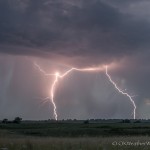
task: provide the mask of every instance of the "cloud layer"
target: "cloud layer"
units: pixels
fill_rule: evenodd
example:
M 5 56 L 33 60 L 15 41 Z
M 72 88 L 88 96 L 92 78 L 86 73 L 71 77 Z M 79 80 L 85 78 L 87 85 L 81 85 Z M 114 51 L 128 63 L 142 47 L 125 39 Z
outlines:
M 56 1 L 50 0 L 22 0 L 24 1 L 16 0 L 11 1 L 9 0 L 0 0 L 0 17 L 1 21 L 0 26 L 0 51 L 6 53 L 24 55 L 45 57 L 63 61 L 60 63 L 65 63 L 65 60 L 73 61 L 74 65 L 78 64 L 81 65 L 94 65 L 100 63 L 105 63 L 110 62 L 113 60 L 117 60 L 125 56 L 134 55 L 142 51 L 147 51 L 150 45 L 149 43 L 150 35 L 150 23 L 145 19 L 138 18 L 120 11 L 119 7 L 113 7 L 117 3 L 121 7 L 122 2 L 114 1 L 113 4 L 108 1 L 94 0 L 81 0 L 77 2 L 73 0 Z M 130 4 L 130 0 L 125 3 Z M 137 2 L 133 1 L 131 4 Z

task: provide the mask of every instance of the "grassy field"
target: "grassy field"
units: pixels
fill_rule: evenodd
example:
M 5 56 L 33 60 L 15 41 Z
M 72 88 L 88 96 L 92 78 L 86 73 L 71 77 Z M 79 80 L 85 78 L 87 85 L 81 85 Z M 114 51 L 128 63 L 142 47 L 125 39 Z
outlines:
M 55 122 L 57 123 L 40 122 L 36 122 L 28 123 L 24 122 L 20 124 L 12 124 L 14 123 L 6 124 L 0 124 L 0 149 L 5 148 L 9 150 L 130 150 L 128 149 L 135 150 L 150 150 L 150 142 L 149 138 L 150 132 L 150 124 L 148 123 L 96 123 L 92 124 L 76 123 L 63 123 Z
M 12 137 L 2 138 L 1 136 L 0 141 L 0 148 L 6 148 L 9 150 L 150 150 L 150 145 L 143 145 L 139 146 L 133 145 L 113 145 L 114 141 L 115 143 L 117 142 L 120 144 L 127 142 L 137 143 L 139 140 L 142 144 L 142 142 L 147 142 L 149 138 L 147 137 L 106 137 L 108 138 L 97 137 L 89 138 L 91 137 L 73 138 L 57 138 L 33 137 L 16 137 L 10 138 Z
M 81 123 L 67 123 L 57 122 L 53 123 L 43 122 L 32 122 L 30 123 L 26 123 L 16 124 L 12 123 L 4 124 L 0 124 L 0 129 L 2 130 L 6 130 L 11 134 L 16 134 L 29 136 L 52 137 L 93 137 L 104 136 L 108 137 L 113 136 L 149 136 L 150 134 L 150 123 L 91 123 L 87 124 Z

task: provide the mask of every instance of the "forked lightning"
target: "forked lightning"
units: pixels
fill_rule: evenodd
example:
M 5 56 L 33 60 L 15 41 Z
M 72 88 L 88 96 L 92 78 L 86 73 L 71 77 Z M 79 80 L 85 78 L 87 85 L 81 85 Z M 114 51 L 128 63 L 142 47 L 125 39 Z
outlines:
M 85 68 L 81 69 L 77 68 L 72 68 L 64 73 L 65 74 L 59 74 L 61 73 L 57 72 L 53 74 L 48 74 L 36 63 L 33 64 L 38 68 L 38 70 L 41 72 L 46 76 L 53 76 L 55 77 L 50 90 L 50 94 L 49 98 L 51 101 L 53 105 L 54 109 L 54 116 L 56 121 L 58 118 L 57 109 L 54 99 L 55 89 L 58 82 L 60 78 L 64 78 L 66 76 L 71 72 L 74 71 L 89 72 L 97 71 L 101 71 L 105 70 L 106 72 L 106 76 L 107 76 L 109 80 L 114 86 L 118 91 L 119 92 L 124 95 L 125 95 L 129 98 L 132 103 L 134 107 L 134 112 L 133 110 L 134 118 L 135 120 L 135 115 L 136 107 L 135 103 L 132 98 L 128 93 L 124 92 L 120 89 L 118 87 L 114 81 L 113 81 L 108 73 L 108 69 L 107 68 L 109 67 L 105 66 L 107 67 L 101 66 L 101 67 Z

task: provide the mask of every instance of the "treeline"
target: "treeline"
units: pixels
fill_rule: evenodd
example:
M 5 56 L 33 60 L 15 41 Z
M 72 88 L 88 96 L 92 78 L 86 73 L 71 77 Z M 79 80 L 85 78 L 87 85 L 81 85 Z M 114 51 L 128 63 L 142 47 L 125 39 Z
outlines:
M 82 123 L 86 124 L 93 123 L 150 123 L 150 120 L 140 119 L 89 119 L 85 120 L 69 119 L 65 119 L 59 120 L 49 119 L 47 120 L 41 120 L 33 121 L 31 120 L 27 121 L 29 120 L 24 120 L 23 122 L 26 123 L 30 123 L 34 122 L 32 123 L 36 122 L 34 123 L 38 122 L 41 123 L 39 122 L 44 123 Z M 15 117 L 14 120 L 10 120 L 6 119 L 6 118 L 1 121 L 1 123 L 5 124 L 12 123 L 16 123 L 18 124 L 22 122 L 22 121 L 22 118 L 18 117 Z
M 1 121 L 1 123 L 6 124 L 11 123 L 15 123 L 20 124 L 22 120 L 23 119 L 19 117 L 15 117 L 14 120 L 10 120 L 6 119 L 6 118 Z

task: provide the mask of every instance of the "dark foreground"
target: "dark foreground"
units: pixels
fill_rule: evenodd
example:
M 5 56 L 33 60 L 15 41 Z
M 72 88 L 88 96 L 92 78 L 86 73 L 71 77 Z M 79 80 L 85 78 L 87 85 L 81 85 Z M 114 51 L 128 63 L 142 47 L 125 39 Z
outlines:
M 0 123 L 0 130 L 7 131 L 9 134 L 14 135 L 34 136 L 41 137 L 96 137 L 103 136 L 101 137 L 121 136 L 150 136 L 150 123 L 116 123 L 98 123 L 78 122 L 56 122 L 39 121 L 35 122 L 21 122 L 20 124 L 10 123 L 4 124 Z
M 118 150 L 122 149 L 141 150 L 145 149 L 146 150 L 150 150 L 150 123 L 103 123 L 71 122 L 23 122 L 20 124 L 9 123 L 7 124 L 0 124 L 0 148 L 6 148 L 9 150 Z

